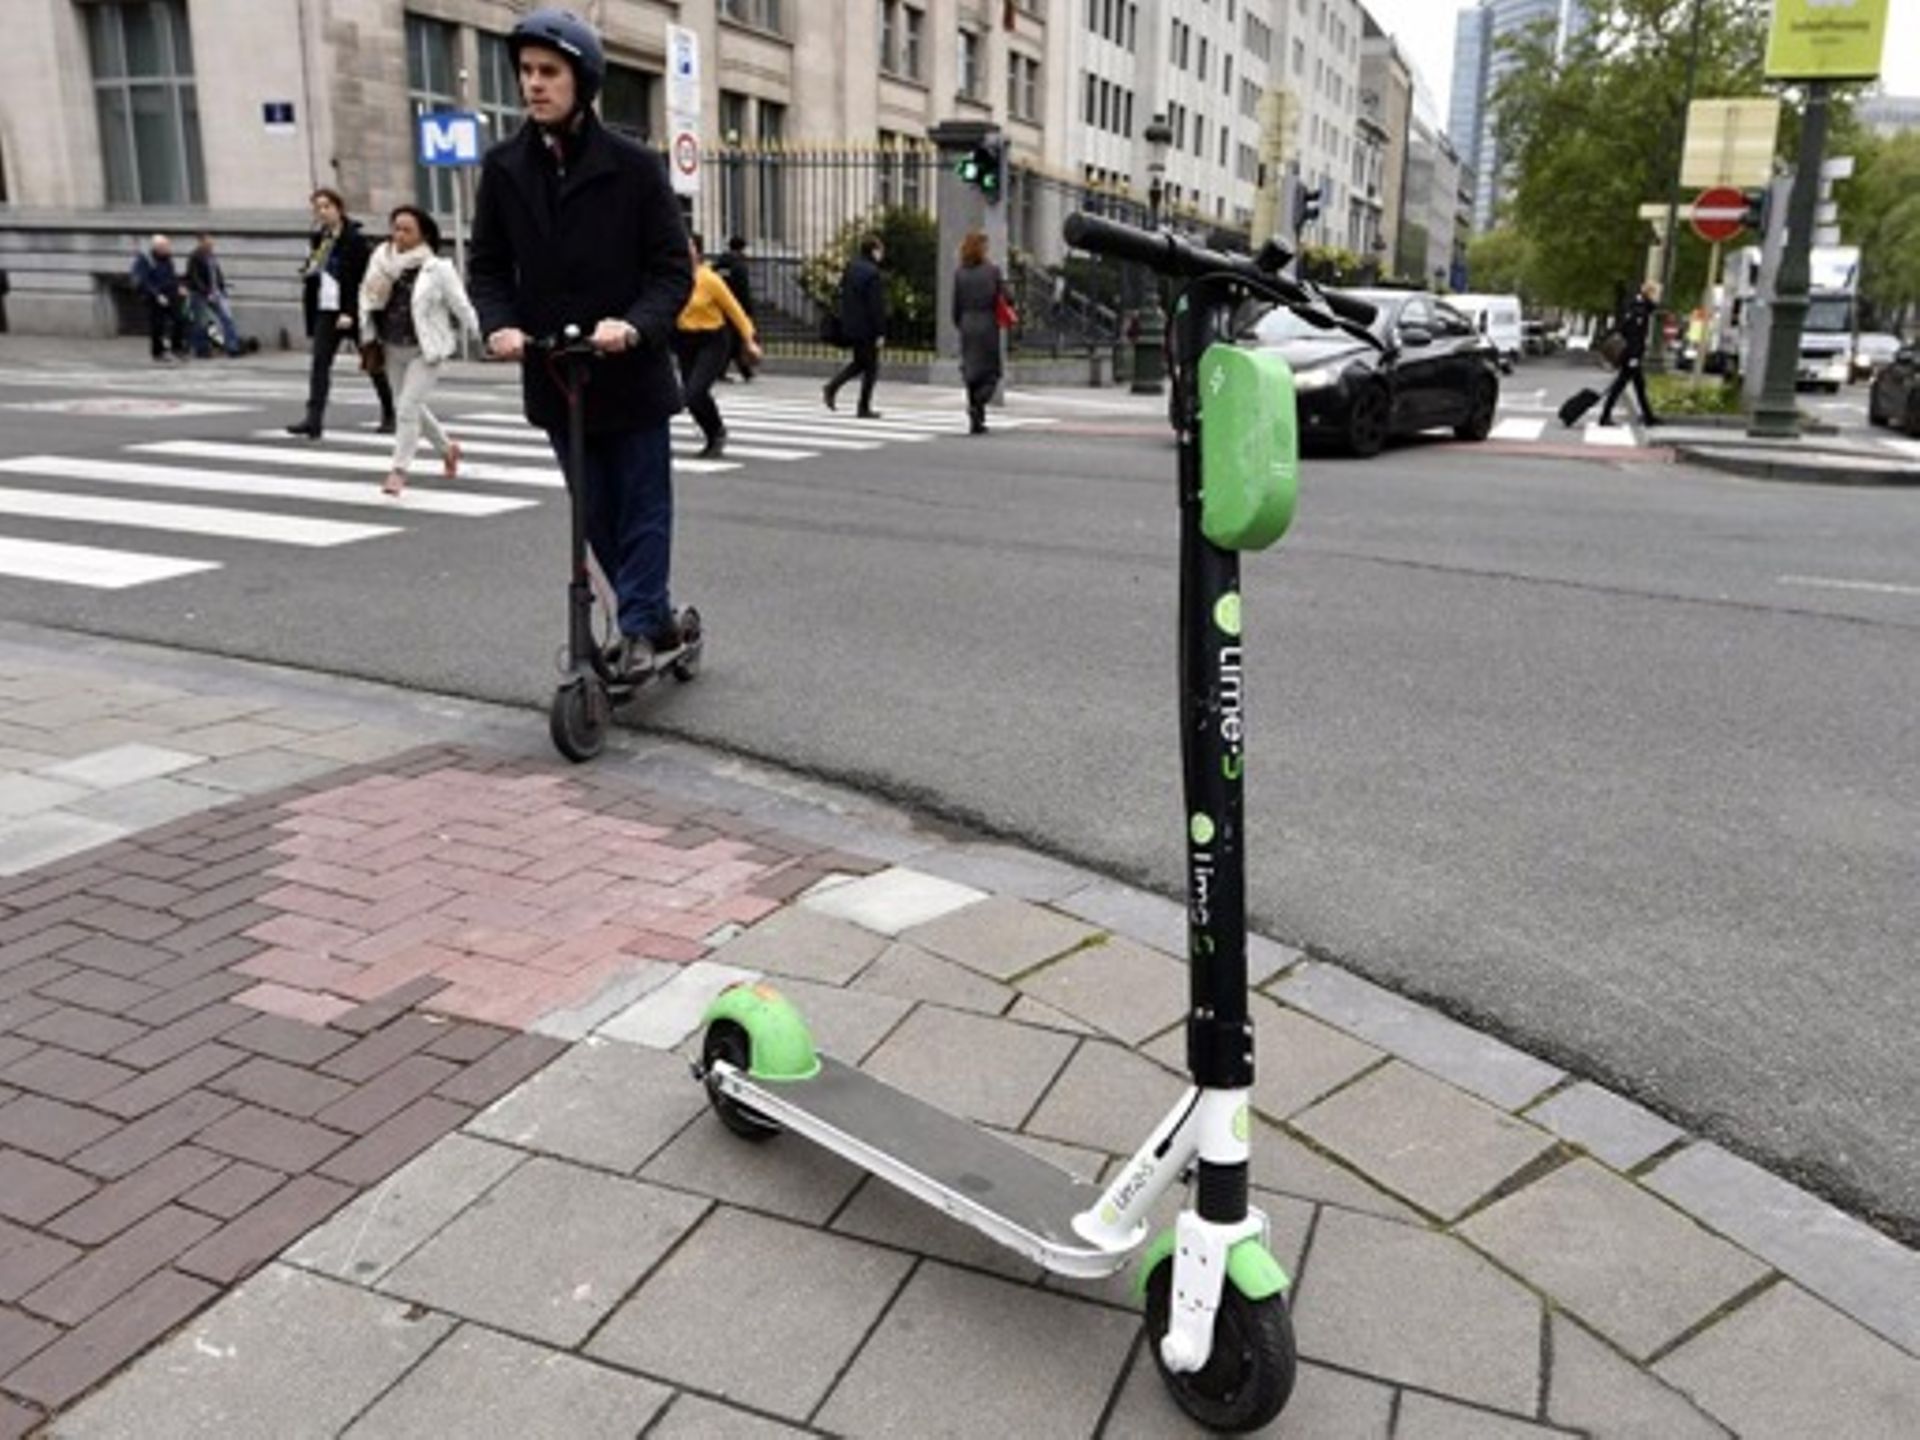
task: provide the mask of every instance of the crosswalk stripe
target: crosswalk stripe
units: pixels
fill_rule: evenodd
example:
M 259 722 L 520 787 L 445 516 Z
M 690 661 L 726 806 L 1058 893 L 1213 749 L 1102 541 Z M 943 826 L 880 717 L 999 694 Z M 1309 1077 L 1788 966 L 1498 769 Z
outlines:
M 896 424 L 884 417 L 880 421 L 863 420 L 850 416 L 837 420 L 819 408 L 796 407 L 786 411 L 755 410 L 750 412 L 730 405 L 722 408 L 729 429 L 755 424 L 768 429 L 778 428 L 789 433 L 798 430 L 850 437 L 917 442 L 933 439 L 942 431 L 961 433 L 965 425 L 943 424 L 938 431 L 905 421 Z M 512 417 L 492 411 L 461 416 L 452 423 L 457 427 L 462 423 L 511 423 Z
M 798 427 L 736 419 L 730 414 L 726 417 L 728 433 L 750 438 L 755 443 L 763 439 L 798 440 L 814 451 L 831 450 L 867 451 L 883 448 L 885 439 L 850 439 L 825 433 L 815 433 L 814 427 Z M 465 416 L 446 420 L 453 436 L 465 445 L 468 438 L 517 442 L 537 446 L 548 454 L 544 433 L 526 425 L 510 428 L 503 424 L 481 425 L 471 424 Z M 327 435 L 326 442 L 337 438 L 353 443 L 368 443 L 377 438 L 349 434 Z M 689 419 L 676 422 L 675 428 L 692 434 L 698 427 Z M 277 438 L 277 432 L 257 432 L 259 438 Z
M 357 473 L 376 486 L 386 472 L 384 464 L 372 457 L 328 451 L 316 445 L 262 445 L 219 441 L 171 440 L 142 443 L 127 447 L 130 451 L 176 457 L 283 465 L 291 469 L 345 470 Z M 437 465 L 411 472 L 427 484 L 409 488 L 409 497 L 436 497 L 436 503 L 423 508 L 435 509 L 439 498 L 455 498 L 457 503 L 438 512 L 490 514 L 534 503 L 478 493 L 446 490 L 437 478 Z M 550 462 L 538 469 L 480 462 L 463 464 L 460 478 L 536 488 L 561 488 L 560 475 Z M 309 483 L 325 486 L 329 494 L 344 488 L 328 480 Z M 381 442 L 381 448 L 390 447 L 390 438 L 370 434 L 366 439 Z M 221 476 L 243 472 L 203 471 L 197 473 Z M 469 501 L 477 508 L 463 509 Z
M 822 406 L 805 401 L 772 397 L 743 398 L 736 396 L 728 398 L 723 408 L 729 413 L 793 416 L 861 423 L 857 414 L 845 411 L 827 412 Z M 873 424 L 921 426 L 930 430 L 960 433 L 967 429 L 968 421 L 956 402 L 955 410 L 945 410 L 891 405 L 881 411 Z M 993 421 L 1003 428 L 1054 424 L 1050 417 L 1016 415 L 996 410 Z
M 552 451 L 542 443 L 511 443 L 507 441 L 476 438 L 477 432 L 467 427 L 460 427 L 452 433 L 464 452 L 510 459 L 545 460 L 550 464 L 556 464 Z M 812 451 L 728 444 L 728 454 L 739 457 L 787 461 L 817 457 L 818 452 Z M 346 433 L 326 437 L 320 442 L 390 449 L 391 439 L 375 434 Z M 677 456 L 696 456 L 699 446 L 690 442 L 675 446 L 673 452 Z M 460 474 L 467 475 L 470 468 L 463 459 Z M 272 432 L 259 432 L 268 439 Z M 687 463 L 676 459 L 676 465 Z
M 258 472 L 184 468 L 72 456 L 33 455 L 0 460 L 0 472 L 169 489 L 300 500 L 384 509 L 401 507 L 418 512 L 471 517 L 496 515 L 522 509 L 536 503 L 528 500 L 422 487 L 410 489 L 399 502 L 382 495 L 372 475 L 356 484 L 282 476 Z M 136 451 L 191 457 L 198 442 L 175 441 L 128 447 Z M 220 447 L 237 453 L 230 458 L 246 458 L 253 453 L 247 446 Z
M 1536 441 L 1542 438 L 1546 425 L 1545 419 L 1532 419 L 1510 418 L 1496 423 L 1489 437 L 1496 440 L 1519 441 Z
M 330 547 L 396 533 L 395 527 L 334 521 L 220 507 L 171 504 L 48 491 L 0 487 L 0 514 L 203 535 L 318 548 Z
M 1595 424 L 1585 427 L 1583 434 L 1584 443 L 1598 447 L 1632 448 L 1638 444 L 1633 432 L 1625 427 L 1617 428 L 1604 428 Z
M 86 546 L 26 540 L 0 536 L 0 575 L 108 590 L 117 590 L 221 567 L 216 562 L 195 560 Z

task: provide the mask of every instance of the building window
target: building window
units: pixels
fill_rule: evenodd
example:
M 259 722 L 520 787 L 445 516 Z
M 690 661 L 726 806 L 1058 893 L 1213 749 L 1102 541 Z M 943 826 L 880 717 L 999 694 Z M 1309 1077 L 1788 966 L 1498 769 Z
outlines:
M 980 98 L 982 75 L 981 50 L 981 37 L 973 31 L 963 29 L 959 34 L 959 51 L 958 56 L 959 94 L 972 98 Z
M 720 0 L 719 13 L 722 18 L 777 34 L 784 34 L 783 0 Z
M 899 6 L 896 0 L 878 0 L 878 68 L 884 73 L 893 73 L 896 68 L 897 47 L 896 28 Z
M 1039 118 L 1040 64 L 1038 60 L 1018 53 L 1010 53 L 1008 59 L 1007 84 L 1007 110 L 1013 117 L 1031 121 Z
M 600 104 L 601 117 L 609 128 L 643 143 L 651 138 L 652 128 L 654 76 L 623 65 L 610 64 L 607 68 Z
M 760 233 L 764 237 L 782 239 L 786 237 L 787 216 L 781 163 L 783 156 L 763 153 L 757 160 Z M 764 150 L 774 150 L 786 140 L 786 105 L 762 99 L 757 102 L 757 137 Z
M 190 38 L 184 0 L 149 0 L 145 3 L 96 4 L 86 7 L 96 106 L 102 140 L 109 205 L 205 204 L 205 188 Z
M 458 30 L 447 22 L 409 14 L 405 18 L 409 108 L 417 126 L 418 117 L 431 112 L 457 108 L 455 49 Z M 421 165 L 415 160 L 415 199 L 421 207 L 439 214 L 449 214 L 454 207 L 455 167 Z
M 479 84 L 479 103 L 477 107 L 487 144 L 497 143 L 513 134 L 522 121 L 522 104 L 517 75 L 504 38 L 494 34 L 483 33 L 478 36 Z
M 903 8 L 903 28 L 901 58 L 901 70 L 904 75 L 915 80 L 921 79 L 924 14 L 918 9 L 909 6 Z

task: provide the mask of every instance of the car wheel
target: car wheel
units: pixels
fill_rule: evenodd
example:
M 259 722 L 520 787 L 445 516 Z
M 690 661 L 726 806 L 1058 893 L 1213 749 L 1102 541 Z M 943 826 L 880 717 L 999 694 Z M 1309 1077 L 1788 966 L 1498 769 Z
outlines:
M 1347 450 L 1356 458 L 1369 458 L 1378 454 L 1384 447 L 1388 435 L 1390 403 L 1386 390 L 1378 384 L 1366 384 L 1357 390 L 1350 405 L 1346 433 Z
M 1455 436 L 1464 441 L 1477 442 L 1485 440 L 1492 429 L 1498 401 L 1498 386 L 1489 378 L 1483 375 L 1474 380 L 1466 417 L 1454 429 Z
M 1920 387 L 1908 389 L 1906 400 L 1903 427 L 1910 436 L 1920 438 Z

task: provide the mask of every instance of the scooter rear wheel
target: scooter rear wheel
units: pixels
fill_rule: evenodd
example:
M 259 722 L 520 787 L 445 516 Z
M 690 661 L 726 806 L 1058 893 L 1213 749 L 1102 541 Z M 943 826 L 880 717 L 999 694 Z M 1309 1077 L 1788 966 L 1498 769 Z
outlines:
M 561 755 L 578 764 L 593 759 L 602 751 L 611 718 L 611 703 L 604 687 L 591 680 L 569 680 L 557 688 L 550 706 L 550 735 Z
M 710 1072 L 705 1082 L 709 1101 L 717 1117 L 735 1135 L 758 1143 L 781 1133 L 781 1126 L 721 1092 L 711 1076 L 711 1067 L 716 1060 L 723 1060 L 739 1071 L 748 1071 L 751 1063 L 751 1041 L 745 1029 L 734 1021 L 718 1020 L 709 1026 L 702 1047 L 703 1066 Z
M 1230 1283 L 1225 1285 L 1215 1317 L 1212 1353 L 1198 1372 L 1176 1373 L 1167 1369 L 1159 1345 L 1170 1327 L 1170 1298 L 1174 1263 L 1171 1257 L 1156 1267 L 1148 1280 L 1145 1320 L 1146 1340 L 1157 1369 L 1179 1408 L 1204 1428 L 1225 1433 L 1244 1433 L 1262 1428 L 1280 1413 L 1292 1393 L 1297 1369 L 1295 1342 L 1284 1294 L 1275 1294 L 1259 1301 L 1249 1300 Z

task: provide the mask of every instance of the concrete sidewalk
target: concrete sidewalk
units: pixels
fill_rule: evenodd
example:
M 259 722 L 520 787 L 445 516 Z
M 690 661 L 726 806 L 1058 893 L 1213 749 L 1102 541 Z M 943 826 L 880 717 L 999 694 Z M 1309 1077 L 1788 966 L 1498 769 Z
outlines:
M 549 755 L 543 717 L 232 662 L 0 626 L 0 1435 L 116 1436 L 1169 1436 L 1189 1433 L 1145 1355 L 1130 1282 L 1060 1283 L 794 1138 L 747 1146 L 714 1121 L 682 1058 L 706 998 L 735 977 L 767 975 L 802 1003 L 825 1047 L 1092 1178 L 1128 1152 L 1181 1087 L 1184 915 L 1171 901 L 821 785 L 631 731 L 595 766 L 571 769 Z M 1254 944 L 1259 1040 L 1255 1180 L 1294 1289 L 1302 1377 L 1273 1434 L 1302 1437 L 1908 1437 L 1920 1430 L 1920 1255 L 1602 1089 L 1275 942 Z

